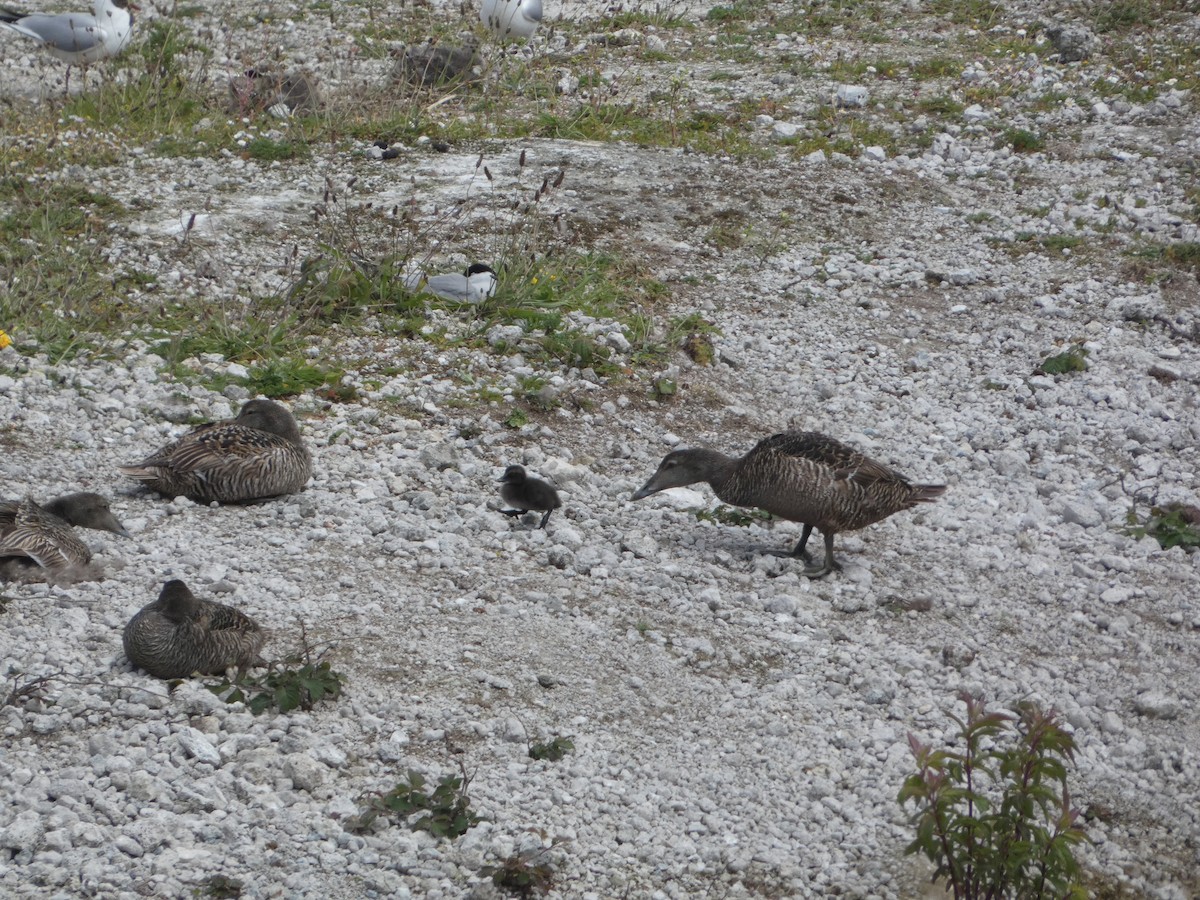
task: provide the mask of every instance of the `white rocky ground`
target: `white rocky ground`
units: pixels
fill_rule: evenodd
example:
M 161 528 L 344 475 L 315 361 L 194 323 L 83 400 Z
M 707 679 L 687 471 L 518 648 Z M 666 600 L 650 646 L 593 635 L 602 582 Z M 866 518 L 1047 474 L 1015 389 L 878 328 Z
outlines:
M 291 401 L 317 460 L 314 481 L 301 495 L 243 509 L 168 502 L 122 482 L 115 471 L 183 429 L 172 421 L 233 414 L 243 396 L 175 383 L 144 344 L 59 364 L 10 348 L 0 353 L 0 495 L 47 497 L 78 488 L 106 492 L 134 538 L 85 533 L 108 572 L 103 582 L 4 586 L 0 694 L 48 675 L 39 693 L 0 707 L 0 895 L 16 897 L 186 897 L 220 874 L 242 882 L 242 897 L 488 897 L 481 866 L 554 840 L 555 895 L 565 897 L 918 896 L 927 870 L 901 854 L 911 835 L 895 795 L 910 766 L 908 733 L 936 742 L 951 733 L 957 691 L 974 690 L 1003 705 L 1030 698 L 1063 711 L 1079 742 L 1073 786 L 1093 841 L 1082 858 L 1109 896 L 1190 897 L 1200 892 L 1200 773 L 1195 696 L 1200 685 L 1200 556 L 1125 534 L 1130 507 L 1197 499 L 1199 360 L 1196 278 L 1185 273 L 1162 285 L 1133 278 L 1110 252 L 1008 252 L 1014 234 L 1197 240 L 1181 204 L 1200 134 L 1191 96 L 1167 91 L 1155 107 L 1055 108 L 1040 127 L 1070 129 L 1073 152 L 1016 155 L 969 126 L 908 157 L 754 162 L 624 146 L 541 141 L 488 148 L 497 197 L 477 185 L 477 150 L 410 154 L 395 169 L 358 151 L 325 150 L 301 165 L 137 155 L 86 176 L 137 213 L 117 226 L 112 265 L 159 275 L 134 301 L 169 304 L 176 291 L 209 296 L 219 311 L 281 284 L 287 248 L 315 244 L 309 213 L 331 183 L 346 205 L 482 195 L 479 217 L 518 193 L 516 152 L 528 148 L 527 187 L 566 167 L 567 178 L 546 209 L 597 247 L 630 254 L 672 289 L 666 314 L 700 311 L 719 328 L 715 366 L 674 360 L 678 396 L 654 403 L 645 370 L 609 380 L 573 369 L 547 373 L 557 407 L 518 431 L 504 426 L 526 359 L 335 328 L 310 353 L 395 363 L 402 374 L 351 372 L 362 400 L 338 404 L 307 394 Z M 690 510 L 715 504 L 706 487 L 628 500 L 672 445 L 708 443 L 735 453 L 787 426 L 821 430 L 857 445 L 919 480 L 949 484 L 942 502 L 837 539 L 845 571 L 813 583 L 764 549 L 791 546 L 799 527 L 711 525 Z M 131 669 L 120 650 L 122 625 L 173 576 L 272 628 L 275 656 L 295 648 L 302 623 L 347 679 L 347 696 L 309 712 L 255 717 L 191 683 L 174 690 Z M 343 829 L 365 792 L 388 790 L 411 768 L 435 780 L 462 767 L 482 823 L 452 842 L 392 824 L 358 836 Z M 512 461 L 559 482 L 566 505 L 541 532 L 497 514 L 496 477 Z M 1039 361 L 1076 341 L 1089 349 L 1087 373 L 1034 376 Z M 718 249 L 704 236 L 729 208 L 758 240 Z M 568 736 L 576 749 L 559 763 L 530 761 L 526 741 Z M 509 393 L 506 403 L 464 406 L 466 376 Z M 1066 70 L 1031 62 L 1020 84 L 1055 83 Z M 609 322 L 585 323 L 622 352 L 627 344 Z M 185 241 L 179 233 L 193 211 L 205 216 Z M 776 123 L 762 120 L 755 139 L 770 143 Z

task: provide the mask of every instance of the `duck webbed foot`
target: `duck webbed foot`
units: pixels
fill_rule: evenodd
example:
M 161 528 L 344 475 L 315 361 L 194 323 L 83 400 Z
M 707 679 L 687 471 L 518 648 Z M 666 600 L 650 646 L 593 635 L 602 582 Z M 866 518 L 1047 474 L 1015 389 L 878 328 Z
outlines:
M 823 578 L 835 569 L 841 570 L 841 565 L 834 559 L 833 552 L 834 532 L 824 532 L 825 556 L 823 563 L 818 566 L 809 566 L 804 569 L 802 574 L 811 579 Z M 802 538 L 801 544 L 796 551 L 802 551 L 804 542 Z M 806 529 L 805 538 L 807 537 L 808 525 Z

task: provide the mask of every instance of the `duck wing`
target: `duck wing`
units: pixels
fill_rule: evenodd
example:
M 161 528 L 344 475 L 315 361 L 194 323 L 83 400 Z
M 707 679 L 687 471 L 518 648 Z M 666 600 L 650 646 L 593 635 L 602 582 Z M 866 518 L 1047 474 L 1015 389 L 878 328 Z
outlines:
M 0 525 L 0 557 L 24 557 L 47 569 L 62 569 L 88 563 L 93 555 L 86 544 L 76 536 L 74 530 L 68 523 L 44 510 L 31 499 L 17 503 L 14 511 L 12 502 L 4 503 L 0 514 L 9 524 Z
M 746 460 L 759 453 L 780 454 L 809 462 L 829 470 L 836 480 L 845 480 L 864 488 L 886 482 L 909 483 L 906 477 L 850 446 L 818 432 L 802 432 L 794 431 L 778 434 L 763 440 L 747 454 Z
M 120 468 L 125 475 L 147 483 L 162 493 L 183 494 L 195 500 L 233 502 L 290 493 L 300 489 L 311 474 L 311 459 L 304 448 L 278 435 L 258 429 L 227 422 L 201 427 L 138 464 Z

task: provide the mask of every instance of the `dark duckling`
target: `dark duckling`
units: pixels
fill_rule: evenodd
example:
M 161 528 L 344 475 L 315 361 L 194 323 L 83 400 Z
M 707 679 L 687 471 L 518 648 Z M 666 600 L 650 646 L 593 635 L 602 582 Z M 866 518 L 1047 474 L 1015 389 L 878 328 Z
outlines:
M 246 403 L 236 418 L 200 426 L 139 463 L 120 467 L 122 473 L 171 498 L 182 494 L 195 502 L 245 502 L 298 492 L 312 475 L 312 457 L 301 439 L 296 421 L 286 408 L 270 400 L 258 399 Z
M 538 527 L 544 529 L 553 511 L 563 505 L 554 487 L 544 481 L 528 476 L 525 469 L 519 465 L 509 465 L 499 482 L 502 486 L 500 492 L 504 501 L 514 508 L 500 511 L 505 515 L 516 517 L 530 510 L 545 512 Z
M 77 536 L 72 526 L 108 531 L 129 538 L 129 533 L 111 511 L 108 500 L 96 493 L 82 492 L 63 496 L 41 505 L 30 499 L 0 501 L 0 557 L 16 558 L 50 571 L 61 571 L 88 564 L 92 557 L 91 549 Z
M 707 481 L 721 501 L 736 506 L 763 509 L 777 517 L 804 524 L 801 539 L 791 555 L 809 560 L 805 548 L 813 528 L 820 529 L 824 535 L 825 557 L 822 565 L 805 568 L 804 574 L 812 579 L 822 577 L 838 566 L 833 557 L 834 536 L 839 532 L 857 530 L 920 503 L 934 502 L 946 489 L 946 485 L 912 484 L 901 474 L 837 440 L 816 432 L 785 432 L 762 440 L 744 456 L 737 459 L 711 449 L 682 449 L 668 453 L 653 476 L 631 499 L 637 500 L 666 489 Z
M 234 608 L 215 602 L 197 598 L 182 580 L 171 580 L 164 585 L 158 598 L 134 615 L 123 631 L 123 645 L 126 656 L 134 665 L 159 678 L 167 679 L 188 677 L 194 673 L 219 674 L 231 667 L 245 668 L 262 664 L 258 655 L 267 635 L 254 620 Z

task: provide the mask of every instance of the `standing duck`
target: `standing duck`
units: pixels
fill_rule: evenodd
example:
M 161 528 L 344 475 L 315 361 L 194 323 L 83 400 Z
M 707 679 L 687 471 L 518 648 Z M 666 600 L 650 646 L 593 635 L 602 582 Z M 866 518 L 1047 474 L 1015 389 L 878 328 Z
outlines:
M 120 467 L 122 473 L 169 497 L 183 495 L 196 502 L 245 502 L 298 492 L 312 475 L 312 458 L 301 439 L 296 421 L 286 408 L 270 400 L 258 399 L 246 402 L 236 418 L 200 426 L 139 463 Z
M 86 492 L 70 494 L 40 505 L 31 499 L 0 501 L 0 557 L 14 558 L 56 573 L 91 562 L 92 551 L 75 533 L 73 526 L 104 530 L 129 538 L 129 533 L 111 511 L 107 500 L 98 494 Z
M 182 580 L 171 580 L 164 585 L 158 598 L 136 613 L 123 631 L 123 647 L 129 661 L 156 677 L 166 679 L 189 677 L 192 673 L 219 674 L 232 666 L 242 668 L 262 664 L 258 655 L 267 635 L 253 619 L 227 605 L 197 598 Z
M 849 446 L 820 433 L 792 431 L 763 439 L 743 457 L 735 458 L 711 449 L 683 449 L 668 453 L 653 476 L 631 499 L 637 500 L 666 489 L 707 481 L 721 501 L 735 506 L 760 508 L 775 516 L 804 524 L 801 538 L 791 555 L 809 560 L 805 547 L 814 527 L 823 531 L 826 555 L 822 565 L 805 568 L 804 574 L 811 578 L 824 577 L 837 565 L 833 556 L 834 535 L 839 532 L 857 530 L 920 503 L 933 502 L 946 490 L 946 485 L 912 484 L 907 478 Z
M 545 528 L 553 511 L 563 505 L 555 488 L 540 479 L 529 477 L 521 465 L 509 465 L 499 482 L 502 486 L 500 491 L 502 499 L 514 509 L 500 510 L 505 515 L 515 517 L 532 510 L 544 513 L 538 528 Z

